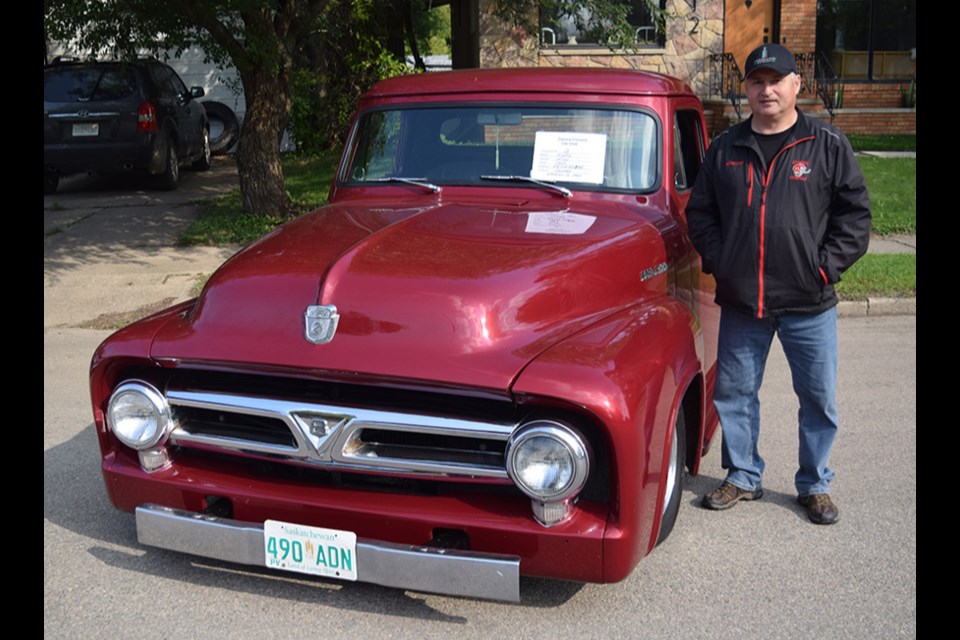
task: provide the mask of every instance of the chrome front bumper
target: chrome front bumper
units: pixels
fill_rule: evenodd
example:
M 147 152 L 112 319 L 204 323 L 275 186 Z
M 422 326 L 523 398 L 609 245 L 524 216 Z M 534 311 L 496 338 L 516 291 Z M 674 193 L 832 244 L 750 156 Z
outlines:
M 397 544 L 362 538 L 357 539 L 357 581 L 410 590 L 504 601 L 519 602 L 519 557 L 512 556 Z M 265 566 L 263 524 L 213 517 L 193 512 L 147 504 L 136 507 L 136 523 L 138 539 L 141 544 L 236 563 Z

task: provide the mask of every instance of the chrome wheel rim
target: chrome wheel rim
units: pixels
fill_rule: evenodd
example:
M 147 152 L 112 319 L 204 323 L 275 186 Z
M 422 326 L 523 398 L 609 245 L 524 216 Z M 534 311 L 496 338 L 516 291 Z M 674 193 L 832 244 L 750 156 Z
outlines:
M 661 515 L 664 515 L 669 507 L 675 490 L 675 482 L 679 466 L 678 446 L 676 434 L 676 427 L 671 434 L 671 445 L 668 471 L 666 479 L 666 488 L 663 502 Z

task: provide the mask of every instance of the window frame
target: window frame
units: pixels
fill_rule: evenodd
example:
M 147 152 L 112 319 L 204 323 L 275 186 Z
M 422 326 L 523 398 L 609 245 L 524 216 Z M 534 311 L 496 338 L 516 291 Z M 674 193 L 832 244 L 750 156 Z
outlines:
M 563 52 L 581 52 L 587 50 L 601 50 L 610 54 L 624 55 L 629 53 L 632 48 L 639 52 L 650 50 L 663 50 L 666 45 L 666 38 L 664 33 L 656 33 L 655 24 L 642 25 L 638 26 L 634 25 L 636 30 L 652 28 L 655 36 L 655 41 L 642 43 L 638 42 L 631 47 L 626 47 L 595 42 L 557 43 L 553 26 L 554 22 L 547 21 L 542 8 L 538 10 L 538 22 L 539 32 L 538 41 L 540 50 Z M 554 41 L 550 43 L 545 42 L 545 35 L 547 31 L 554 33 Z M 626 4 L 632 4 L 645 5 L 644 0 L 622 0 Z M 659 0 L 659 9 L 665 10 L 666 0 Z
M 441 100 L 429 102 L 383 104 L 368 108 L 358 113 L 347 139 L 342 162 L 336 171 L 337 188 L 373 188 L 396 185 L 355 180 L 349 175 L 357 154 L 361 124 L 367 116 L 375 112 L 447 108 L 549 108 L 635 112 L 652 118 L 656 148 L 651 152 L 654 164 L 655 178 L 647 188 L 617 188 L 583 183 L 561 182 L 556 183 L 577 191 L 616 194 L 651 194 L 661 189 L 665 179 L 664 152 L 665 136 L 664 123 L 657 111 L 647 106 L 612 103 L 593 103 L 570 101 L 540 101 L 532 99 L 514 102 Z M 454 184 L 443 186 L 475 188 L 507 185 L 492 183 Z M 403 145 L 408 132 L 402 128 L 397 141 Z M 509 186 L 524 186 L 520 182 Z
M 877 41 L 879 37 L 877 12 L 883 10 L 885 0 L 857 0 L 867 9 L 866 48 L 835 48 L 836 36 L 841 30 L 838 26 L 842 19 L 839 11 L 826 15 L 823 10 L 825 0 L 818 0 L 815 46 L 818 55 L 829 61 L 836 76 L 846 83 L 894 83 L 908 81 L 916 78 L 915 62 L 916 36 L 915 14 L 916 6 L 915 1 L 913 9 L 914 31 L 908 33 L 909 23 L 904 16 L 901 21 L 892 20 L 888 24 L 900 24 L 903 33 L 908 36 L 912 35 L 913 47 L 902 49 L 891 49 L 878 46 Z M 878 55 L 881 62 L 889 54 L 910 55 L 909 61 L 913 63 L 914 71 L 900 74 L 895 73 L 879 75 L 877 69 Z M 850 75 L 844 75 L 844 65 L 836 65 L 838 54 L 843 61 L 848 56 L 866 56 L 866 70 L 862 73 L 854 72 Z M 823 20 L 832 19 L 833 31 L 828 31 Z M 847 3 L 849 11 L 854 10 L 853 2 L 836 4 L 839 8 Z M 824 42 L 829 37 L 833 37 L 833 43 Z

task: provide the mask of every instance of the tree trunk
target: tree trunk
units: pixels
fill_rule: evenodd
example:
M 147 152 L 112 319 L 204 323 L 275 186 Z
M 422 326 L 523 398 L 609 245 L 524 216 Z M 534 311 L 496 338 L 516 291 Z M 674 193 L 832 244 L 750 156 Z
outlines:
M 413 9 L 409 0 L 403 3 L 404 19 L 405 28 L 414 61 L 415 68 L 420 71 L 426 71 L 426 66 L 419 52 L 413 20 Z
M 244 211 L 259 215 L 284 217 L 293 215 L 294 207 L 287 194 L 281 163 L 279 142 L 286 126 L 291 102 L 291 89 L 288 72 L 282 71 L 274 75 L 260 70 L 250 70 L 242 75 L 246 107 L 238 144 L 237 159 L 240 188 Z

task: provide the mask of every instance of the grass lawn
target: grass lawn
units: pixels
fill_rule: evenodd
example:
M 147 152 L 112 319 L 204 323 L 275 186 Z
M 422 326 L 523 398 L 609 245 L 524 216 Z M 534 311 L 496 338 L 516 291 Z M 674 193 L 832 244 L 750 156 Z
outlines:
M 243 212 L 239 188 L 213 202 L 197 221 L 178 238 L 178 245 L 204 245 L 245 244 L 262 236 L 287 220 L 279 217 L 261 216 Z M 283 169 L 288 193 L 299 211 L 305 213 L 325 204 L 340 155 L 331 154 L 320 158 L 302 158 L 290 155 L 283 157 Z
M 843 276 L 841 282 L 836 285 L 838 296 L 845 300 L 863 300 L 869 297 L 916 297 L 916 254 L 867 254 L 851 267 Z
M 847 136 L 854 151 L 916 151 L 916 135 L 860 135 L 854 134 Z
M 916 233 L 916 158 L 885 158 L 858 156 L 858 162 L 863 172 L 870 196 L 873 215 L 872 226 L 873 232 L 882 235 L 902 233 Z

